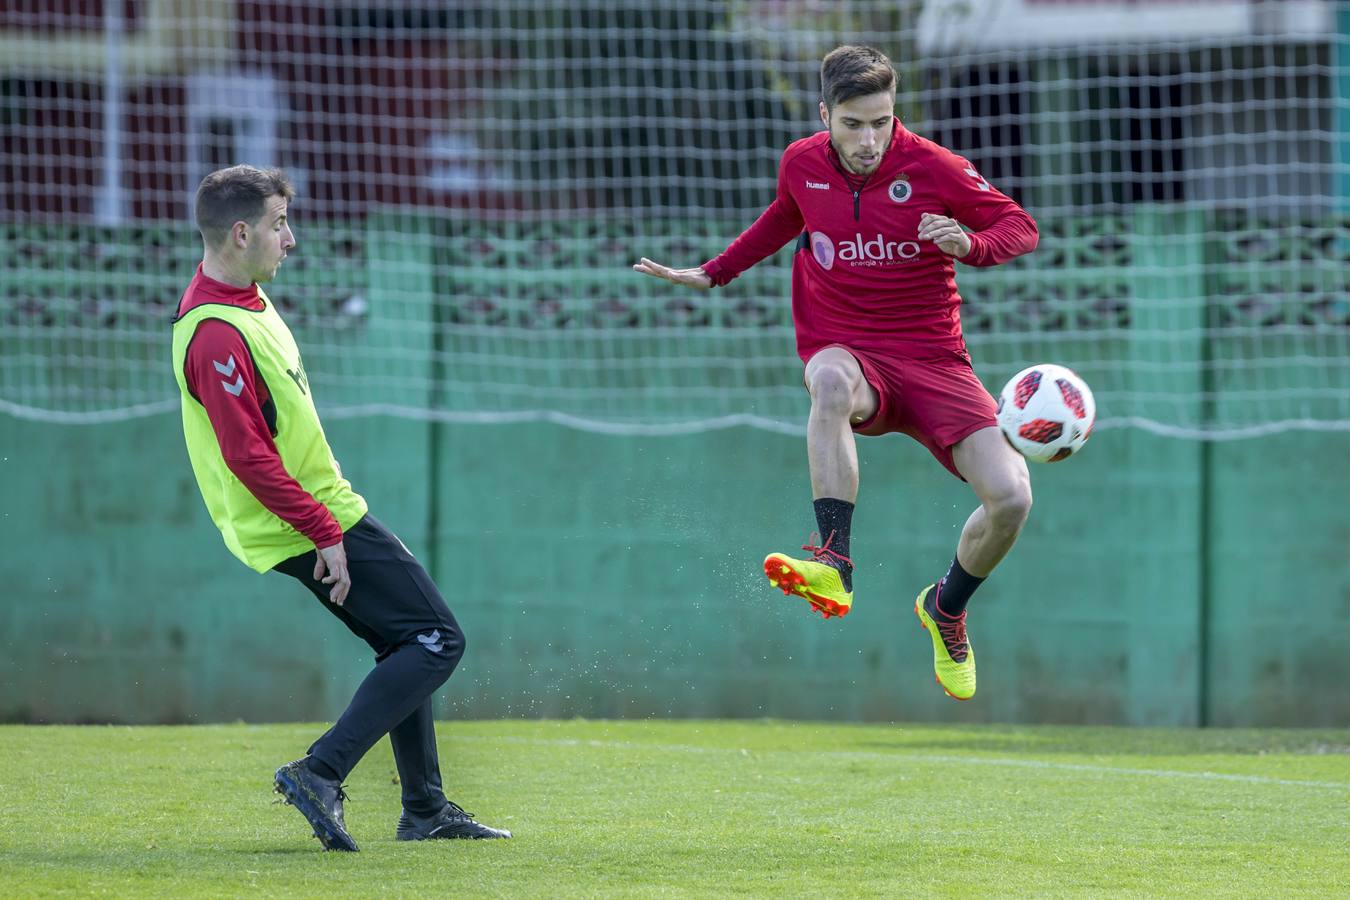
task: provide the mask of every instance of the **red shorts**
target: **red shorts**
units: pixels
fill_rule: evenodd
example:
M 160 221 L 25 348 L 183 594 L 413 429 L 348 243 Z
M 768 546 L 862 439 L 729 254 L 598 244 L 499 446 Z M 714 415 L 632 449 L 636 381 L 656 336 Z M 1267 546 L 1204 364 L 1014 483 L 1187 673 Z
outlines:
M 840 344 L 833 344 L 850 353 L 857 360 L 868 383 L 876 390 L 879 400 L 878 408 L 872 417 L 852 427 L 855 434 L 871 436 L 893 433 L 906 434 L 920 443 L 953 475 L 962 478 L 955 466 L 952 455 L 953 446 L 980 429 L 997 425 L 997 404 L 974 373 L 967 355 L 955 352 L 923 360 L 873 354 Z

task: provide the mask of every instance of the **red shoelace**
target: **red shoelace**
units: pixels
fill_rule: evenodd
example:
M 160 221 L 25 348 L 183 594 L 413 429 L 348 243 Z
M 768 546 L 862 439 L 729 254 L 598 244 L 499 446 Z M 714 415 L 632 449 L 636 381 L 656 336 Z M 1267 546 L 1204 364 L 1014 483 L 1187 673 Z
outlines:
M 949 654 L 956 663 L 964 662 L 968 654 L 969 645 L 965 625 L 966 611 L 954 618 L 941 611 L 940 602 L 940 586 L 934 588 L 934 613 L 932 617 Z
M 835 534 L 833 531 L 821 546 L 813 546 L 812 541 L 819 539 L 820 535 L 816 532 L 812 532 L 808 539 L 808 543 L 802 546 L 803 550 L 812 552 L 815 561 L 838 567 L 837 563 L 841 562 L 852 567 L 851 559 L 828 548 Z
M 940 612 L 934 620 L 938 627 L 939 633 L 950 655 L 956 663 L 963 662 L 968 654 L 968 643 L 965 624 L 965 612 L 955 619 L 945 619 L 945 614 Z

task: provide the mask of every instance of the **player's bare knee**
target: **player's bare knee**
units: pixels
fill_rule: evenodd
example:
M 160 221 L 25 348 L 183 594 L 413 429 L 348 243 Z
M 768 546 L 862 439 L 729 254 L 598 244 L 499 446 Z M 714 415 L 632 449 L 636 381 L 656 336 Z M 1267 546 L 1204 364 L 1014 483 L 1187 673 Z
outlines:
M 811 374 L 808 386 L 814 409 L 831 416 L 846 417 L 851 413 L 853 405 L 853 394 L 856 387 L 855 379 L 843 365 L 826 364 L 818 367 Z
M 1030 485 L 1024 482 L 1018 481 L 1012 483 L 992 497 L 985 503 L 987 514 L 993 525 L 1001 530 L 1015 532 L 1019 530 L 1028 518 L 1033 500 Z

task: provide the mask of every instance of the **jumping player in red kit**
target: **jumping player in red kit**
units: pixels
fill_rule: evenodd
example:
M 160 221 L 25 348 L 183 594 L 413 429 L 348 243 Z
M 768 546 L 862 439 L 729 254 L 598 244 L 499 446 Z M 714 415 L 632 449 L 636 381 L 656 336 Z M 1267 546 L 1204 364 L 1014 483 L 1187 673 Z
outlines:
M 811 401 L 807 430 L 808 456 L 820 541 L 807 560 L 773 552 L 765 560 L 765 573 L 775 586 L 805 599 L 825 617 L 847 615 L 853 600 L 850 530 L 859 477 L 854 435 L 907 434 L 922 444 L 950 472 L 969 483 L 981 504 L 967 519 L 947 574 L 918 594 L 914 610 L 932 639 L 937 682 L 955 699 L 970 699 L 976 688 L 975 656 L 965 628 L 968 598 L 1013 546 L 1033 502 L 1026 462 L 1004 439 L 996 424 L 996 404 L 974 374 L 961 332 L 954 262 L 992 267 L 1035 249 L 1037 226 L 1023 209 L 984 180 L 966 159 L 909 131 L 895 118 L 896 74 L 888 57 L 871 47 L 842 46 L 829 53 L 822 62 L 820 117 L 828 130 L 790 144 L 780 160 L 776 200 L 721 254 L 697 268 L 672 269 L 643 257 L 636 271 L 702 290 L 725 284 L 796 237 L 792 274 L 792 304 L 798 351 Z

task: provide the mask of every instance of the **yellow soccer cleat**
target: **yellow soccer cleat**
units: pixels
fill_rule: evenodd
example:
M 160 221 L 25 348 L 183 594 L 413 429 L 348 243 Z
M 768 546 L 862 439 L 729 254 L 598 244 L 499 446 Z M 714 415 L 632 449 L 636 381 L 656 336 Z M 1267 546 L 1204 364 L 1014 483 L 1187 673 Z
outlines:
M 964 610 L 958 618 L 951 619 L 938 611 L 935 595 L 932 601 L 927 600 L 930 594 L 936 595 L 935 585 L 930 585 L 921 591 L 916 599 L 914 608 L 922 626 L 928 632 L 933 644 L 935 679 L 949 697 L 959 700 L 971 699 L 976 689 L 975 655 L 966 632 Z
M 828 539 L 823 547 L 815 547 L 808 542 L 802 549 L 813 552 L 813 558 L 809 560 L 796 559 L 781 553 L 772 553 L 764 559 L 765 574 L 772 585 L 781 589 L 785 595 L 795 594 L 805 599 L 825 618 L 846 616 L 851 608 L 853 593 L 845 590 L 838 562 L 851 566 L 851 560 L 828 549 Z

